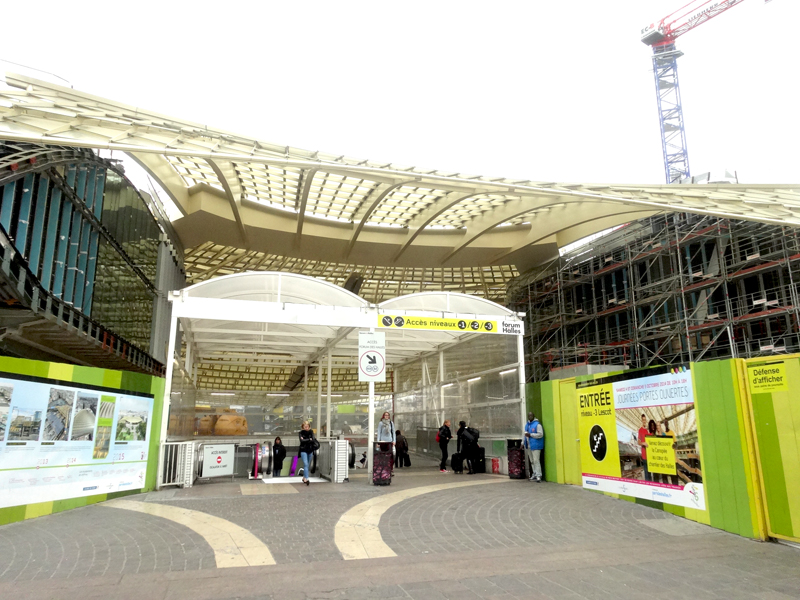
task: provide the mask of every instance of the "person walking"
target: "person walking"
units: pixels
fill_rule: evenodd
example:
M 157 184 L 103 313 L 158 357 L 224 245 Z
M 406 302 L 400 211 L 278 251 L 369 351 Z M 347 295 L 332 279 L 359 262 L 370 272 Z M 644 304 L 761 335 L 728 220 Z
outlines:
M 380 450 L 383 452 L 391 451 L 396 444 L 396 431 L 393 423 L 390 417 L 390 412 L 384 412 L 378 425 L 377 434 L 377 440 L 379 443 Z M 393 471 L 394 462 L 392 461 L 390 465 Z
M 541 459 L 541 452 L 544 448 L 544 432 L 541 424 L 535 416 L 533 412 L 528 412 L 528 421 L 525 427 L 525 447 L 527 460 L 529 465 L 530 481 L 541 482 L 542 475 L 540 457 Z
M 276 437 L 273 447 L 273 477 L 280 477 L 283 466 L 283 462 L 286 457 L 286 449 L 282 442 L 280 437 Z
M 304 470 L 302 482 L 309 486 L 310 467 L 315 447 L 318 443 L 308 421 L 303 421 L 301 427 L 299 434 L 300 447 L 299 451 L 303 464 Z
M 457 452 L 461 454 L 463 460 L 466 464 L 468 469 L 468 474 L 475 474 L 473 466 L 473 452 L 477 442 L 474 436 L 469 430 L 465 421 L 459 421 L 459 429 L 457 432 Z
M 445 420 L 437 433 L 437 441 L 442 454 L 442 457 L 440 465 L 440 473 L 447 473 L 446 466 L 446 462 L 448 458 L 448 446 L 449 442 L 452 438 L 452 434 L 450 428 L 450 420 Z
M 396 447 L 395 468 L 403 468 L 406 456 L 408 452 L 408 444 L 407 440 L 400 430 L 396 430 Z

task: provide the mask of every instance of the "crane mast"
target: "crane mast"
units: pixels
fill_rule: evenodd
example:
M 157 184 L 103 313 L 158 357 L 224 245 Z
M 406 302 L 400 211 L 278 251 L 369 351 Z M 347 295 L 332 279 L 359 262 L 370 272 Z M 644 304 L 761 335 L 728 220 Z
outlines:
M 653 66 L 660 123 L 666 182 L 677 183 L 691 176 L 690 170 L 677 67 L 677 60 L 684 54 L 675 47 L 675 40 L 680 36 L 739 4 L 745 0 L 694 0 L 657 22 L 649 25 L 641 30 L 641 41 L 653 48 Z

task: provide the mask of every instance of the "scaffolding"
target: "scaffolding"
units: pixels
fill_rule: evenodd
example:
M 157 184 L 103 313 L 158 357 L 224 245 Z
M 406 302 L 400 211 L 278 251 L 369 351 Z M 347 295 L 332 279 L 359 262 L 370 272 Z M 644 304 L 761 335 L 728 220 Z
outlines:
M 582 365 L 616 365 L 633 368 L 733 357 L 756 357 L 800 351 L 798 285 L 800 281 L 800 235 L 795 228 L 680 213 L 650 217 L 627 225 L 601 239 L 554 259 L 551 263 L 517 278 L 508 289 L 508 307 L 527 314 L 527 333 L 525 341 L 528 381 L 542 381 Z

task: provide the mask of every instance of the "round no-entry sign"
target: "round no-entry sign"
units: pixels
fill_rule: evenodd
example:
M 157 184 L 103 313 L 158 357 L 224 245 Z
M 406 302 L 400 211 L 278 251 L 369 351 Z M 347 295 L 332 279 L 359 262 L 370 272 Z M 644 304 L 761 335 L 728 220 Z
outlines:
M 359 370 L 366 376 L 372 378 L 377 378 L 382 374 L 385 368 L 385 360 L 384 355 L 380 352 L 372 350 L 361 353 L 359 361 Z
M 222 458 L 223 457 L 219 456 L 218 455 L 216 460 L 217 464 L 221 464 L 222 460 Z

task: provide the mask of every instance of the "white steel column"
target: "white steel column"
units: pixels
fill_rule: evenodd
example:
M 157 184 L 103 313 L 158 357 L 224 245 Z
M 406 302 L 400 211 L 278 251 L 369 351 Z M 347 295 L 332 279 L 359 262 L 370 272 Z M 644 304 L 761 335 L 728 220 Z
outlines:
M 372 485 L 372 480 L 374 449 L 375 427 L 374 416 L 375 412 L 374 381 L 368 381 L 369 396 L 368 417 L 367 464 L 367 477 L 368 485 Z M 370 328 L 370 332 L 374 332 L 374 328 Z
M 427 428 L 428 394 L 428 387 L 430 384 L 430 380 L 428 371 L 427 358 L 423 358 L 421 361 L 422 389 L 421 387 L 422 394 L 423 414 L 423 428 Z
M 321 424 L 322 426 L 321 417 L 322 393 L 322 367 L 321 362 L 317 366 L 318 379 L 317 408 L 317 415 L 318 429 L 317 434 L 321 436 Z M 327 432 L 327 425 L 326 427 L 326 434 Z
M 445 411 L 445 405 L 444 400 L 445 394 L 443 384 L 445 379 L 444 367 L 445 369 L 444 353 L 441 349 L 439 352 L 439 377 L 438 377 L 440 401 L 439 405 L 441 410 L 437 425 L 440 428 L 446 418 Z
M 304 366 L 303 393 L 304 412 L 309 409 L 309 420 L 312 420 L 309 408 L 308 399 L 308 366 Z M 319 435 L 319 428 L 320 426 L 318 421 L 316 421 L 311 428 L 313 432 L 316 428 L 316 434 Z
M 167 350 L 164 396 L 162 406 L 162 415 L 157 472 L 156 485 L 159 489 L 163 471 L 164 449 L 164 443 L 166 440 L 168 427 L 171 392 L 171 386 L 174 369 L 174 351 L 177 335 L 178 317 L 172 316 L 170 320 L 170 326 Z
M 524 429 L 527 419 L 526 387 L 525 370 L 524 340 L 523 335 L 518 335 L 517 338 L 518 359 L 519 363 L 518 372 L 520 391 L 521 427 L 524 439 Z M 541 414 L 537 416 L 541 419 Z
M 332 438 L 331 415 L 331 401 L 332 361 L 331 350 L 329 349 L 327 357 L 327 389 L 326 428 L 328 440 Z

